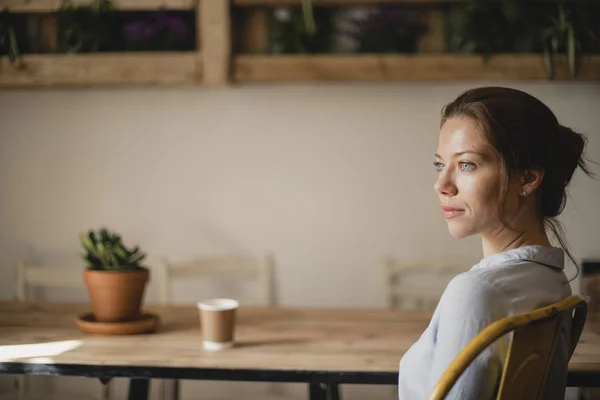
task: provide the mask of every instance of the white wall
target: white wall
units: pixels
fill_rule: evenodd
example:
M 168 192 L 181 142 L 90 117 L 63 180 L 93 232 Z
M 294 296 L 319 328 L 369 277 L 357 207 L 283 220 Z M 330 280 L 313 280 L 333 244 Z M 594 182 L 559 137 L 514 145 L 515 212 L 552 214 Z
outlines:
M 452 84 L 317 85 L 225 88 L 165 88 L 0 92 L 0 300 L 13 296 L 14 263 L 21 257 L 44 263 L 68 261 L 80 265 L 78 233 L 104 224 L 121 232 L 127 244 L 139 243 L 149 253 L 148 264 L 154 266 L 162 255 L 177 258 L 207 253 L 273 253 L 276 259 L 279 302 L 286 305 L 383 306 L 381 267 L 384 256 L 411 258 L 463 256 L 476 261 L 481 257 L 480 242 L 475 238 L 460 241 L 449 237 L 432 187 L 435 176 L 432 155 L 436 149 L 440 107 L 465 89 L 485 82 Z M 563 122 L 589 134 L 589 155 L 600 161 L 600 85 L 563 83 L 505 84 L 530 91 L 551 106 Z M 600 183 L 577 173 L 564 219 L 576 258 L 600 256 L 597 240 L 600 217 L 596 203 L 600 196 Z M 181 297 L 193 301 L 197 295 L 191 286 Z

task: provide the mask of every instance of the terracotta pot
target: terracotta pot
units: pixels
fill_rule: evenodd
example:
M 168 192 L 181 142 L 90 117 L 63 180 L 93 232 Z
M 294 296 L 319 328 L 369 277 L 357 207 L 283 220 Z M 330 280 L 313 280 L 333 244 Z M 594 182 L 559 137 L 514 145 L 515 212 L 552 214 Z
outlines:
M 141 270 L 124 271 L 84 270 L 84 281 L 87 287 L 95 320 L 102 322 L 111 322 L 132 321 L 138 319 L 141 315 L 141 307 L 146 285 L 149 279 L 149 272 L 146 268 Z

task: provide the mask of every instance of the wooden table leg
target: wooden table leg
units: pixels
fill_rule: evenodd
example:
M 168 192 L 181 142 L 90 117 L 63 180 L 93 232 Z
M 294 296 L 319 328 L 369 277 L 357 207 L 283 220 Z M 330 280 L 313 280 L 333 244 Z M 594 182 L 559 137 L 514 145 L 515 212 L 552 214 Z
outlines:
M 129 388 L 128 400 L 147 400 L 149 392 L 149 380 L 141 378 L 131 378 Z
M 327 389 L 328 400 L 339 400 L 339 388 L 338 384 L 334 383 L 326 385 L 328 390 Z
M 309 383 L 309 400 L 339 400 L 339 391 L 337 383 Z
M 309 400 L 327 400 L 326 397 L 326 389 L 324 384 L 314 383 L 309 383 Z

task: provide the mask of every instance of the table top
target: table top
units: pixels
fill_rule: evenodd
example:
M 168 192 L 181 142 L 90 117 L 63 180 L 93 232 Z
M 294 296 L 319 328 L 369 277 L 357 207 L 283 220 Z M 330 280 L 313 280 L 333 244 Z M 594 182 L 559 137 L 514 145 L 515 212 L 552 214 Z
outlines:
M 380 309 L 268 308 L 243 306 L 237 311 L 236 346 L 216 353 L 202 349 L 198 314 L 195 306 L 146 306 L 145 311 L 159 314 L 162 325 L 152 334 L 121 336 L 85 335 L 75 324 L 75 317 L 89 311 L 89 304 L 0 302 L 0 373 L 28 373 L 100 376 L 134 376 L 164 378 L 297 381 L 327 380 L 360 383 L 396 383 L 399 361 L 428 325 L 431 314 L 426 312 Z M 587 328 L 569 364 L 570 379 L 594 378 L 600 381 L 600 335 Z

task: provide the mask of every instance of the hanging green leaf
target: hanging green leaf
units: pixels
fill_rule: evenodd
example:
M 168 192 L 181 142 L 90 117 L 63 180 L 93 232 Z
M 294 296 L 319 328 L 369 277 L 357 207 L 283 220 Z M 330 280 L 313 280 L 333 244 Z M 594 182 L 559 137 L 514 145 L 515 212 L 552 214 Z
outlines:
M 306 32 L 310 35 L 314 35 L 316 32 L 316 26 L 313 7 L 312 4 L 312 0 L 302 0 L 302 8 L 305 26 Z
M 547 45 L 544 45 L 544 63 L 546 72 L 548 79 L 553 79 L 554 77 L 553 63 L 552 60 L 551 52 Z
M 10 61 L 14 64 L 18 66 L 20 65 L 21 59 L 19 48 L 16 36 L 15 31 L 11 29 L 8 31 L 10 50 L 9 55 Z
M 111 12 L 113 8 L 112 0 L 93 0 L 88 4 L 75 5 L 69 0 L 62 0 L 60 8 L 57 13 L 59 29 L 58 30 L 58 45 L 59 51 L 67 53 L 90 52 L 95 52 L 110 48 L 119 40 L 118 30 L 115 17 Z
M 570 74 L 571 78 L 575 78 L 576 74 L 576 56 L 575 58 L 576 48 L 575 35 L 572 27 L 569 27 L 567 31 L 568 40 L 567 41 L 567 45 L 568 61 Z
M 7 55 L 11 64 L 17 68 L 22 65 L 22 58 L 18 39 L 15 30 L 14 22 L 12 13 L 11 13 L 6 9 L 0 12 L 0 55 Z

